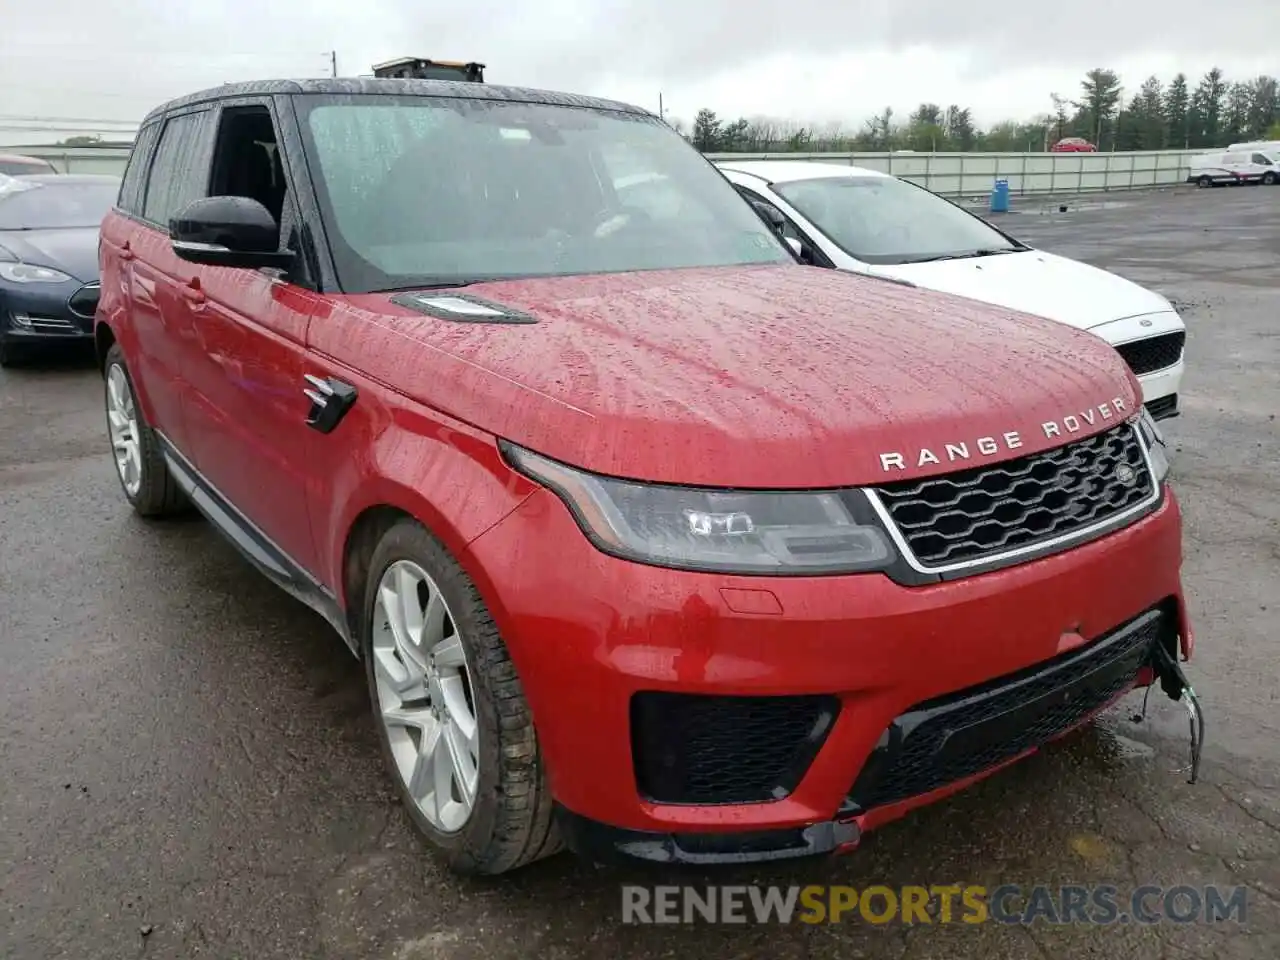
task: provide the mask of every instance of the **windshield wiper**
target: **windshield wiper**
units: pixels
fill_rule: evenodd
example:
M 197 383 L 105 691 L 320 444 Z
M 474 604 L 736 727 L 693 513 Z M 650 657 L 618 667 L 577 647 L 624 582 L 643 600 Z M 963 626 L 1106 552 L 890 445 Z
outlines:
M 986 248 L 960 253 L 939 255 L 901 261 L 902 264 L 912 264 L 944 261 L 977 258 L 1018 252 L 1017 248 Z
M 382 289 L 374 292 L 388 293 L 427 290 L 450 289 L 466 287 L 475 284 L 519 278 L 515 277 L 491 276 L 476 276 L 452 279 L 435 278 L 427 277 L 418 282 Z

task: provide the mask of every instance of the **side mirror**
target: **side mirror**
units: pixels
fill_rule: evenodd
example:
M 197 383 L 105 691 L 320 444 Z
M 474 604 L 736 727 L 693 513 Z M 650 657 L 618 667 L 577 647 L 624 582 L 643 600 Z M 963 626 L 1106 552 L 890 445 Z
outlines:
M 287 269 L 295 262 L 293 253 L 279 251 L 279 226 L 268 210 L 259 202 L 250 198 L 234 196 L 215 196 L 192 201 L 170 221 L 170 236 L 172 248 L 177 256 L 186 261 L 204 265 L 254 269 L 265 267 Z
M 767 204 L 757 200 L 749 201 L 757 213 L 775 232 L 781 233 L 785 226 L 785 220 L 777 209 Z
M 804 259 L 805 253 L 803 245 L 799 239 L 794 237 L 787 237 L 783 239 L 791 249 L 797 258 Z

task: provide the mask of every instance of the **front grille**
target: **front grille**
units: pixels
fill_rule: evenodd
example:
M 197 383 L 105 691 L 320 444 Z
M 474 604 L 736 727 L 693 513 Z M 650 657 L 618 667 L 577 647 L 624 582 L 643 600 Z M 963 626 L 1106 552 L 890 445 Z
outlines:
M 79 317 L 90 319 L 94 317 L 100 294 L 100 284 L 95 282 L 81 287 L 68 299 L 68 308 Z
M 1157 607 L 1095 642 L 1032 668 L 916 706 L 894 720 L 858 776 L 848 799 L 863 810 L 923 794 L 979 773 L 1041 745 L 1079 725 L 1132 686 L 1156 642 L 1170 643 L 1176 619 Z
M 1178 331 L 1118 345 L 1116 348 L 1136 376 L 1140 376 L 1175 365 L 1182 357 L 1185 341 L 1185 331 Z
M 827 736 L 840 705 L 835 697 L 818 695 L 763 697 L 708 696 L 655 692 L 636 693 L 631 702 L 631 734 L 634 766 L 639 793 L 656 803 L 717 804 L 761 802 L 783 798 L 796 786 Z
M 917 481 L 906 481 L 877 488 L 878 498 L 921 566 L 936 569 L 967 562 L 978 562 L 1098 526 L 1150 498 L 1154 490 L 1136 429 L 1127 423 L 1060 448 L 987 467 L 981 467 Z

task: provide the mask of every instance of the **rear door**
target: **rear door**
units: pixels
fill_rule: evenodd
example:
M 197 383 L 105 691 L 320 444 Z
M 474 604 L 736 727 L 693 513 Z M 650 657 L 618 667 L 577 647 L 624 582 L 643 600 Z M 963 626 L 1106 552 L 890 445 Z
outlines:
M 190 335 L 182 361 L 190 391 L 186 407 L 192 442 L 191 457 L 199 472 L 238 513 L 305 572 L 313 575 L 318 567 L 309 514 L 310 491 L 308 445 L 315 434 L 306 423 L 311 404 L 306 395 L 306 340 L 311 317 L 326 307 L 301 273 L 286 277 L 270 271 L 196 265 L 179 260 L 176 277 L 183 293 Z M 296 191 L 281 150 L 280 125 L 272 98 L 244 98 L 220 105 L 210 177 L 200 195 L 249 197 L 262 203 L 284 228 L 280 247 L 296 245 Z
M 131 324 L 154 425 L 178 451 L 189 451 L 192 443 L 185 413 L 185 385 L 181 360 L 193 336 L 185 301 L 175 281 L 179 263 L 168 238 L 168 220 L 198 193 L 207 176 L 212 140 L 212 112 L 205 108 L 170 115 L 158 129 L 158 139 L 142 193 L 141 211 L 125 239 L 130 278 Z

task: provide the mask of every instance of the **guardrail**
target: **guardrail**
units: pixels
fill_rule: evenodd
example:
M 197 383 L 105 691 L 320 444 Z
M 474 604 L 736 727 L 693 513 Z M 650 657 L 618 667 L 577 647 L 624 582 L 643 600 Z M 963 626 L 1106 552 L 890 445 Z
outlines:
M 1197 151 L 1143 151 L 1108 153 L 966 153 L 951 152 L 795 153 L 707 154 L 712 160 L 736 160 L 813 161 L 857 166 L 893 174 L 944 196 L 963 197 L 989 194 L 996 179 L 1007 179 L 1014 195 L 1086 193 L 1137 189 L 1185 182 L 1189 172 L 1189 159 Z
M 38 146 L 0 146 L 0 152 L 18 154 L 46 159 L 61 172 L 68 173 L 122 176 L 130 153 L 130 147 L 94 147 L 90 146 L 76 147 L 42 145 Z
M 988 195 L 996 179 L 1007 179 L 1014 195 L 1083 193 L 1126 190 L 1186 182 L 1190 158 L 1196 151 L 1144 151 L 1107 153 L 960 153 L 956 152 L 797 153 L 709 154 L 710 159 L 739 160 L 817 161 L 858 166 L 889 173 L 914 182 L 934 192 L 953 197 Z M 4 147 L 4 151 L 46 158 L 63 172 L 122 175 L 129 153 L 128 147 L 86 147 L 34 146 Z

